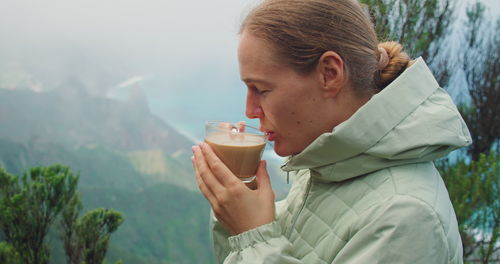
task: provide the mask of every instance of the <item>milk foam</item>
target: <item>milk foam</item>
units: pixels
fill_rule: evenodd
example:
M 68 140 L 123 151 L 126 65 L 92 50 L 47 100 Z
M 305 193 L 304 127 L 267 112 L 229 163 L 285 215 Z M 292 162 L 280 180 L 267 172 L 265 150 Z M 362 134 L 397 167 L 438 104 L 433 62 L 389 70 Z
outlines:
M 262 136 L 244 133 L 231 133 L 215 132 L 206 136 L 205 140 L 218 144 L 222 145 L 231 146 L 254 146 L 258 145 L 265 144 L 265 140 Z

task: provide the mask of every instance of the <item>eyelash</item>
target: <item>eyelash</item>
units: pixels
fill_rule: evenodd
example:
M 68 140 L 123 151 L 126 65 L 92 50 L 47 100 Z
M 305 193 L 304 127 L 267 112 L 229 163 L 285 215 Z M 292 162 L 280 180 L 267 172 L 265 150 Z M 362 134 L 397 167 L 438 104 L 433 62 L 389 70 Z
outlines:
M 259 90 L 257 87 L 253 86 L 251 88 L 256 94 L 261 95 L 265 94 L 266 93 L 270 91 L 266 90 Z

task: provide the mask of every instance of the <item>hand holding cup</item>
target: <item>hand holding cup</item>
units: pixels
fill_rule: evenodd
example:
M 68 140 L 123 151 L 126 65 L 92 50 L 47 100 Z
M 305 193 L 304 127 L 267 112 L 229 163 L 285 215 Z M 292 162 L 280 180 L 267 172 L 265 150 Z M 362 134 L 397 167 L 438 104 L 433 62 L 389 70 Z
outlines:
M 193 151 L 194 155 L 192 159 L 194 168 L 196 173 L 196 178 L 199 188 L 210 204 L 216 217 L 220 222 L 231 234 L 235 235 L 264 224 L 272 222 L 275 216 L 274 197 L 265 161 L 260 161 L 262 150 L 248 153 L 239 157 L 244 159 L 253 160 L 257 157 L 255 166 L 257 171 L 250 169 L 245 169 L 243 165 L 238 165 L 238 162 L 233 161 L 232 170 L 225 163 L 216 153 L 209 143 L 203 143 L 198 146 L 193 146 Z M 233 127 L 222 125 L 227 127 L 220 129 L 215 129 L 216 132 L 226 131 L 231 128 L 235 134 L 227 134 L 221 137 L 226 139 L 230 139 L 242 142 L 241 132 L 248 131 L 248 127 L 240 128 L 240 125 L 236 126 L 236 131 Z M 256 188 L 250 189 L 245 185 L 245 181 L 249 181 Z M 246 137 L 242 139 L 247 139 L 255 140 L 253 137 Z M 233 154 L 233 152 L 226 150 L 226 153 Z M 210 138 L 215 138 L 207 136 L 206 141 Z M 251 146 L 256 145 L 245 143 Z

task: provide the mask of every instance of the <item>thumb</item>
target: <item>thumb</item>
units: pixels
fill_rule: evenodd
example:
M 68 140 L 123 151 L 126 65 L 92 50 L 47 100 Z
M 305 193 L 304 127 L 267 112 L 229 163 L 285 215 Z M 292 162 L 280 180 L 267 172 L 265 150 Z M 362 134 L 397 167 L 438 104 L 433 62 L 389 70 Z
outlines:
M 238 128 L 240 133 L 245 132 L 245 130 L 246 122 L 244 121 L 240 121 L 236 124 L 238 124 Z
M 267 163 L 265 160 L 261 160 L 259 166 L 257 170 L 256 176 L 258 185 L 258 189 L 265 188 L 272 189 L 269 175 L 267 171 Z

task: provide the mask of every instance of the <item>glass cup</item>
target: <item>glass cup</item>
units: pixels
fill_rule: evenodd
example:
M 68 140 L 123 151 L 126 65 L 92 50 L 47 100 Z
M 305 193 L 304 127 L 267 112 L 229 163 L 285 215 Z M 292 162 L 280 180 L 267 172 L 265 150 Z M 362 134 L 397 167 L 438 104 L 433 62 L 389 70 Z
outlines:
M 266 142 L 266 134 L 253 127 L 242 123 L 232 123 L 217 121 L 208 121 L 205 125 L 205 142 L 212 148 L 215 153 L 228 168 L 240 179 L 245 183 L 250 183 L 254 181 L 257 169 L 259 165 Z

